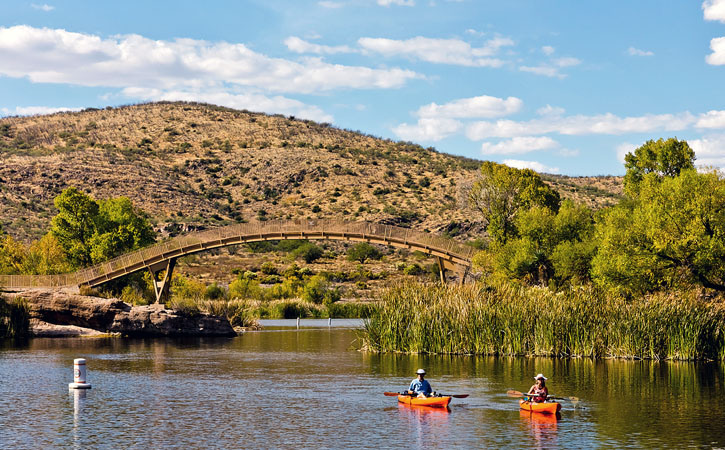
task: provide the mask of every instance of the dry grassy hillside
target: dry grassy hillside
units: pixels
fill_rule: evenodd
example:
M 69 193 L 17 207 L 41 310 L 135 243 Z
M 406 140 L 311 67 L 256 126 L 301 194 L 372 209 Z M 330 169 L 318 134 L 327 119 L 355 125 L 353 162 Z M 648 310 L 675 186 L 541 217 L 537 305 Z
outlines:
M 51 200 L 66 187 L 74 185 L 98 198 L 125 195 L 149 214 L 159 230 L 168 235 L 191 229 L 217 226 L 238 221 L 317 217 L 376 221 L 465 236 L 481 231 L 469 212 L 459 205 L 460 189 L 475 178 L 478 161 L 439 153 L 408 143 L 390 141 L 305 120 L 233 110 L 209 105 L 181 103 L 157 103 L 42 116 L 0 119 L 0 221 L 15 237 L 25 241 L 38 237 L 48 229 L 50 218 L 56 213 Z M 545 180 L 568 197 L 594 205 L 604 204 L 620 191 L 621 179 L 587 179 L 547 176 Z

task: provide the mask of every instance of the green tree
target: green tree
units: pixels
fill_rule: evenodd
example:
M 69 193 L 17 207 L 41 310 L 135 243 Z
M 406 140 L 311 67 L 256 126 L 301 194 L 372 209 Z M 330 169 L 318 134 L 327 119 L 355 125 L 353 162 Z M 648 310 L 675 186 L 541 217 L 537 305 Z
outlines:
M 61 245 L 53 234 L 48 233 L 39 240 L 30 245 L 23 266 L 23 272 L 30 274 L 39 274 L 43 275 L 64 273 L 73 270 Z
M 20 274 L 24 272 L 24 267 L 26 256 L 26 250 L 22 243 L 15 240 L 9 235 L 0 236 L 0 274 Z
M 366 242 L 362 242 L 355 245 L 348 250 L 347 255 L 347 259 L 350 261 L 357 261 L 364 265 L 366 260 L 380 260 L 383 256 L 382 252 L 372 245 Z
M 543 206 L 555 212 L 559 209 L 560 199 L 559 194 L 545 184 L 537 173 L 529 169 L 518 169 L 485 160 L 481 167 L 479 179 L 475 181 L 468 196 L 470 206 L 481 213 L 484 225 L 491 239 L 502 243 L 511 238 L 516 236 L 515 219 L 520 210 L 538 206 Z
M 54 203 L 59 212 L 52 220 L 51 232 L 57 239 L 72 265 L 76 267 L 84 267 L 92 264 L 90 240 L 97 232 L 98 204 L 93 198 L 74 187 L 69 187 L 54 199 Z
M 301 245 L 292 251 L 291 254 L 294 258 L 300 258 L 309 264 L 322 257 L 323 253 L 322 249 L 318 246 L 310 242 L 306 242 Z
M 606 214 L 597 226 L 597 238 L 600 243 L 599 251 L 593 261 L 593 275 L 598 284 L 627 293 L 641 293 L 672 286 L 697 284 L 720 291 L 725 290 L 725 178 L 718 172 L 699 173 L 693 169 L 684 169 L 678 176 L 659 179 L 649 175 L 644 177 L 638 188 L 639 192 L 636 198 L 621 203 Z
M 684 170 L 694 168 L 695 154 L 686 141 L 673 138 L 665 140 L 661 138 L 656 141 L 650 139 L 644 144 L 625 156 L 625 167 L 627 171 L 624 180 L 625 191 L 631 196 L 637 195 L 639 185 L 647 174 L 652 174 L 658 178 L 667 177 L 676 177 Z
M 71 186 L 64 191 L 54 200 L 59 212 L 52 220 L 51 232 L 63 249 L 72 266 L 82 267 L 101 262 L 129 251 L 153 243 L 155 234 L 152 227 L 142 212 L 136 209 L 128 198 L 122 197 L 99 201 Z

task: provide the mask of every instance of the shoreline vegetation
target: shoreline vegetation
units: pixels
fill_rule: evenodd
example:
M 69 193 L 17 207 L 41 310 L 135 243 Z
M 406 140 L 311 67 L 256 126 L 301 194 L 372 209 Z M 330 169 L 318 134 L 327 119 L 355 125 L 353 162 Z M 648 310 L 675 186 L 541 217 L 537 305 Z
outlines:
M 538 287 L 521 287 L 507 282 L 481 283 L 459 286 L 416 283 L 404 283 L 391 288 L 383 294 L 380 309 L 373 312 L 361 332 L 362 349 L 366 351 L 437 354 L 612 358 L 671 360 L 725 360 L 725 303 L 699 299 L 696 291 L 680 293 L 655 294 L 636 299 L 607 296 L 590 286 L 573 287 L 557 292 Z

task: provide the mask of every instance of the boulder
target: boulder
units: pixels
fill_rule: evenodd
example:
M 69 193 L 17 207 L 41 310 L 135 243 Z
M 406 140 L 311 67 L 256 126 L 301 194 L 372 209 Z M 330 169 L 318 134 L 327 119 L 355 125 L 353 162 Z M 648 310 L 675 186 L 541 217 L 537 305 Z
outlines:
M 227 318 L 202 313 L 190 315 L 167 309 L 161 304 L 141 306 L 131 306 L 118 299 L 109 299 L 80 295 L 76 293 L 61 290 L 41 289 L 34 289 L 5 295 L 12 297 L 22 297 L 29 301 L 30 309 L 30 316 L 33 332 L 39 335 L 85 335 L 92 334 L 77 329 L 94 330 L 101 333 L 116 333 L 129 336 L 237 336 Z M 61 330 L 68 330 L 68 334 L 63 334 Z

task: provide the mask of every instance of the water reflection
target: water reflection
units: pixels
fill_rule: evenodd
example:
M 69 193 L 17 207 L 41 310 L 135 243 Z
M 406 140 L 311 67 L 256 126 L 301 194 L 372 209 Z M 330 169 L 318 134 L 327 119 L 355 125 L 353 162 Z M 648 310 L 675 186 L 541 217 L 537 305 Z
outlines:
M 24 380 L 21 384 L 0 383 L 0 442 L 7 448 L 67 447 L 72 444 L 78 448 L 198 447 L 200 436 L 217 447 L 292 447 L 365 448 L 537 447 L 548 448 L 725 446 L 722 426 L 725 421 L 725 373 L 724 365 L 637 361 L 413 355 L 377 355 L 355 351 L 356 330 L 303 328 L 251 333 L 232 339 L 37 339 L 0 345 L 0 380 Z M 518 400 L 506 396 L 507 389 L 527 390 L 538 372 L 546 373 L 551 394 L 580 397 L 580 407 L 565 402 L 560 417 L 519 411 Z M 402 405 L 382 392 L 406 389 L 418 368 L 425 367 L 434 390 L 447 394 L 470 394 L 469 398 L 452 400 L 450 410 Z M 93 391 L 67 391 L 74 358 L 86 357 Z
M 561 414 L 546 414 L 520 410 L 520 416 L 523 429 L 530 433 L 534 443 L 534 448 L 549 448 L 558 446 L 558 438 L 557 431 L 558 423 L 561 418 Z

